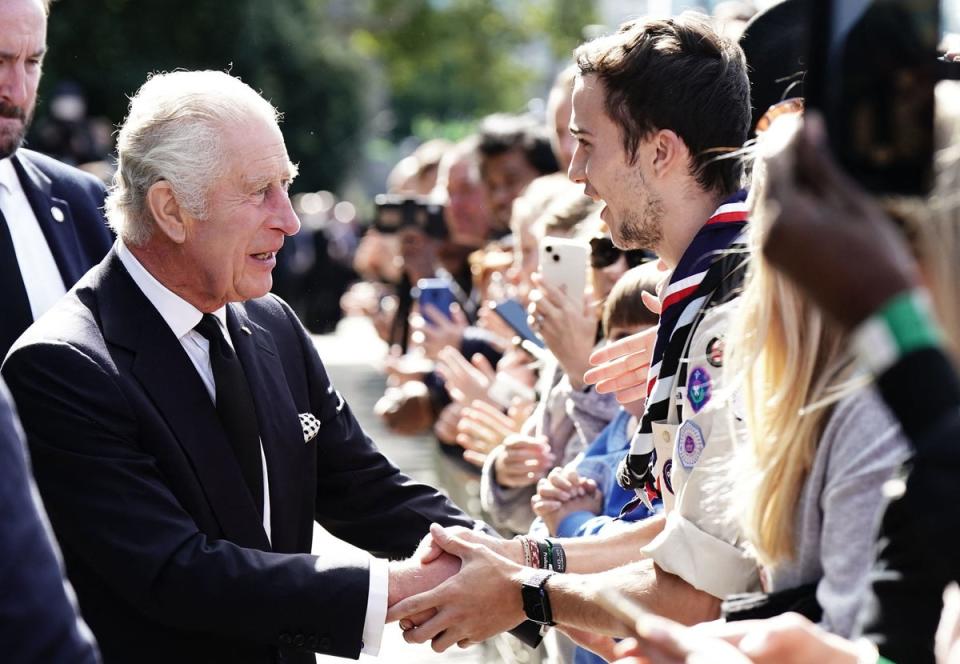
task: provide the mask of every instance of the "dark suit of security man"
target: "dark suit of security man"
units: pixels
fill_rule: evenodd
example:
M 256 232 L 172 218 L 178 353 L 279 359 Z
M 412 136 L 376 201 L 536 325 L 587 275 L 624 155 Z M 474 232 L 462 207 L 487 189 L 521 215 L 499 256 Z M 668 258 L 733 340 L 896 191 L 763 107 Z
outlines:
M 112 238 L 103 218 L 104 186 L 91 175 L 21 147 L 35 107 L 43 57 L 46 49 L 46 0 L 0 0 L 0 290 L 4 296 L 3 312 L 0 316 L 0 360 L 20 334 L 58 299 L 90 268 L 102 259 L 111 246 Z

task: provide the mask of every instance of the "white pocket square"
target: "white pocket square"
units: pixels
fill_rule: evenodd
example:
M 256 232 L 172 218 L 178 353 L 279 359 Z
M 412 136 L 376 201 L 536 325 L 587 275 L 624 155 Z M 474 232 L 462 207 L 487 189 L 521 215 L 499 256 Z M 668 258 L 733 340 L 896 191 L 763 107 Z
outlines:
M 300 413 L 299 417 L 302 428 L 304 439 L 304 443 L 310 442 L 318 433 L 321 425 L 320 420 L 311 413 Z

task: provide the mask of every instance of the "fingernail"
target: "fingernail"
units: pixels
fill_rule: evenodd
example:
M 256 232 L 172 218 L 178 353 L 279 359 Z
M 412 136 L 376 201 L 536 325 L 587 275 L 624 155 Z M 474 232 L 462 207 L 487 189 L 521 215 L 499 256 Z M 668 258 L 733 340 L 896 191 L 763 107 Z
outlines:
M 399 622 L 399 626 L 403 631 L 407 631 L 413 628 L 413 625 L 411 621 L 404 619 Z

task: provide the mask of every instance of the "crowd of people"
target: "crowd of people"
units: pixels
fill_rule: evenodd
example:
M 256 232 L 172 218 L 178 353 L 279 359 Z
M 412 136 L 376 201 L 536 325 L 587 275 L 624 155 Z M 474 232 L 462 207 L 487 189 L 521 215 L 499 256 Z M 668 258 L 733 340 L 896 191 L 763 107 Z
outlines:
M 955 288 L 960 268 L 960 219 L 954 193 L 960 174 L 960 86 L 949 80 L 936 85 L 934 185 L 927 198 L 870 195 L 832 158 L 822 117 L 802 103 L 805 31 L 793 29 L 810 8 L 802 0 L 783 0 L 744 25 L 730 2 L 715 20 L 697 13 L 635 20 L 578 47 L 549 92 L 545 120 L 496 113 L 460 142 L 429 141 L 393 169 L 374 223 L 358 241 L 342 240 L 361 279 L 339 300 L 346 314 L 367 316 L 391 350 L 384 363 L 388 386 L 374 411 L 397 433 L 433 432 L 442 491 L 413 481 L 379 452 L 331 381 L 307 331 L 287 302 L 271 293 L 278 252 L 308 222 L 287 193 L 298 169 L 286 152 L 277 109 L 236 76 L 210 70 L 155 74 L 136 92 L 117 135 L 116 172 L 108 189 L 92 176 L 24 147 L 46 50 L 47 0 L 0 0 L 0 279 L 9 295 L 0 324 L 0 450 L 2 482 L 0 650 L 10 662 L 310 662 L 316 652 L 348 657 L 378 653 L 385 623 L 398 621 L 407 641 L 441 650 L 499 639 L 538 647 L 549 662 L 693 662 L 950 663 L 960 661 L 960 592 L 952 548 L 960 437 L 960 313 Z M 310 551 L 314 522 L 361 550 Z

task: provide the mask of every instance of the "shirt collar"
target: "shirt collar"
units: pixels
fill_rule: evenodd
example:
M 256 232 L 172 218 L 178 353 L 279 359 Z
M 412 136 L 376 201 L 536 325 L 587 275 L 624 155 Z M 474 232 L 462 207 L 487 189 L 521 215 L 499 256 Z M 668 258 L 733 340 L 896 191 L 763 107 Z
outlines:
M 194 329 L 203 317 L 203 313 L 191 304 L 167 288 L 152 275 L 147 270 L 126 246 L 122 240 L 117 240 L 116 249 L 118 257 L 136 284 L 172 330 L 178 340 Z M 224 306 L 211 313 L 219 320 L 222 329 L 226 331 L 226 307 Z
M 0 159 L 0 188 L 11 194 L 20 188 L 19 179 L 13 166 L 11 158 Z

